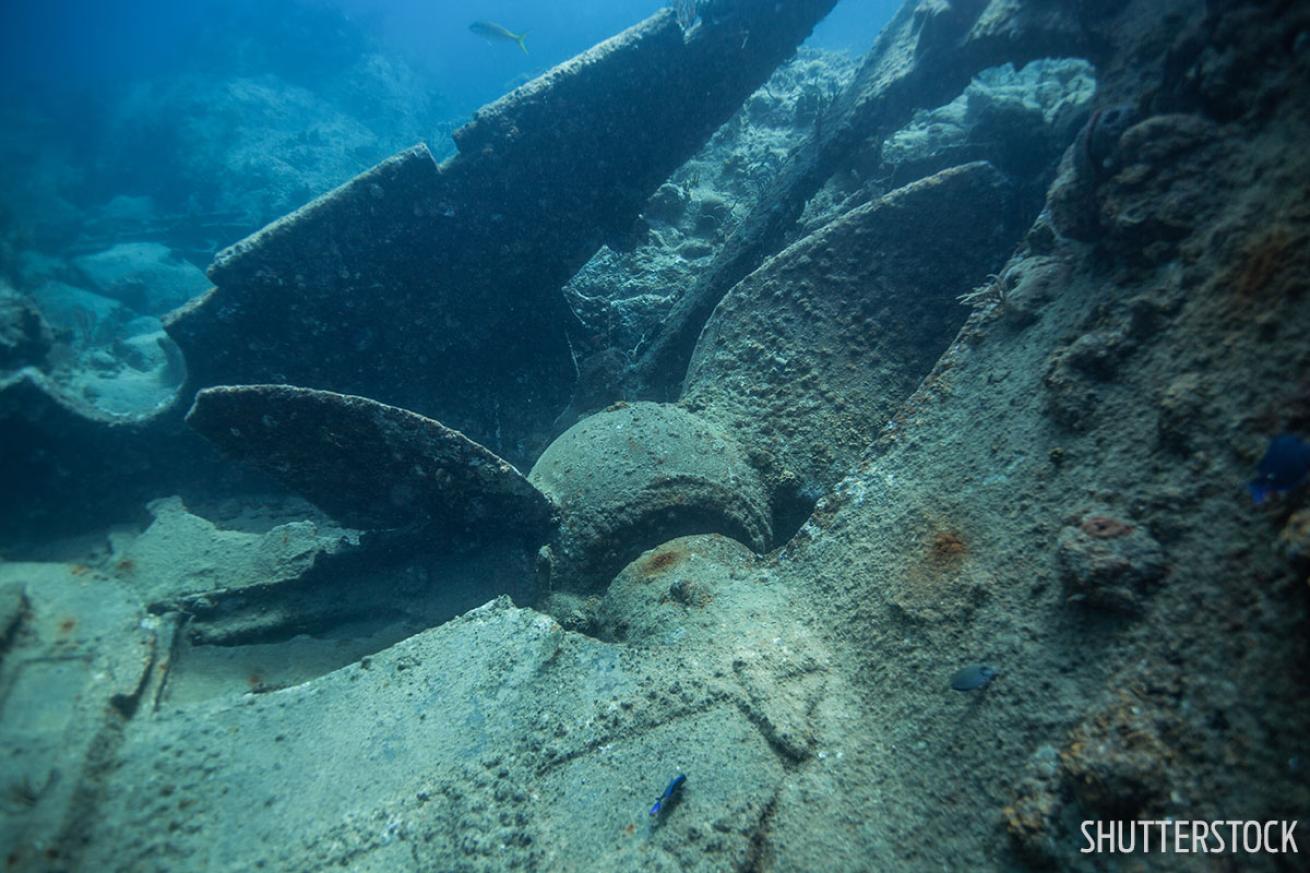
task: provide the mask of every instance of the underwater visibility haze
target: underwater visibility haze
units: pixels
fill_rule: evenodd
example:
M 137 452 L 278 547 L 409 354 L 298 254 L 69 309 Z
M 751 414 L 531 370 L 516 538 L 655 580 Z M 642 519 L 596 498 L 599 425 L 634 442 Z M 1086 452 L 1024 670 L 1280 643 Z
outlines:
M 0 847 L 5 871 L 562 871 L 1297 870 L 1310 799 L 1310 91 L 1310 4 L 1288 0 L 905 0 L 428 0 L 10 1 L 0 8 Z

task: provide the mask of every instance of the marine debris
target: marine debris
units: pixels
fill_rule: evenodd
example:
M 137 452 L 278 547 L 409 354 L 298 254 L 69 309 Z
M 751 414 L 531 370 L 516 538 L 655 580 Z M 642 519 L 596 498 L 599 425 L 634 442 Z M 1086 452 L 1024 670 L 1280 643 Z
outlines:
M 813 195 L 856 150 L 896 132 L 918 109 L 938 106 L 957 94 L 982 70 L 1008 62 L 1020 65 L 1035 58 L 1075 56 L 1104 60 L 1098 52 L 1114 47 L 1114 41 L 1094 38 L 1090 29 L 1106 26 L 1095 19 L 1080 23 L 1030 3 L 906 3 L 878 38 L 849 87 L 826 108 L 807 141 L 793 151 L 756 210 L 744 220 L 694 286 L 682 295 L 657 332 L 642 343 L 636 368 L 643 396 L 666 399 L 677 390 L 700 332 L 723 296 L 779 247 Z
M 798 46 L 837 0 L 791 0 L 777 7 L 748 3 L 685 34 L 668 8 L 484 107 L 452 135 L 459 151 L 439 165 L 423 144 L 404 151 L 218 254 L 207 272 L 215 288 L 165 317 L 170 386 L 163 402 L 107 419 L 82 397 L 69 398 L 39 372 L 0 376 L 0 424 L 15 431 L 12 451 L 22 460 L 5 473 L 4 488 L 33 495 L 35 513 L 13 513 L 12 524 L 35 530 L 82 525 L 86 517 L 126 511 L 160 494 L 149 482 L 171 482 L 165 492 L 204 487 L 225 475 L 180 421 L 197 389 L 217 385 L 288 384 L 364 396 L 438 419 L 526 469 L 551 439 L 575 388 L 576 371 L 568 334 L 578 325 L 559 289 L 606 240 L 631 228 L 645 201 Z M 80 500 L 83 511 L 69 514 L 67 507 Z
M 675 406 L 649 403 L 628 404 L 584 419 L 553 442 L 534 465 L 527 478 L 560 508 L 560 531 L 543 559 L 553 585 L 577 591 L 602 590 L 624 566 L 644 551 L 684 534 L 717 532 L 731 537 L 762 553 L 772 541 L 770 495 L 745 448 L 715 424 Z
M 86 543 L 42 542 L 0 563 L 0 730 L 14 815 L 0 817 L 7 866 L 17 870 L 531 870 L 828 871 L 1131 867 L 1142 858 L 1088 859 L 1078 835 L 1081 822 L 1292 821 L 1310 808 L 1304 744 L 1310 725 L 1305 678 L 1309 523 L 1298 446 L 1269 436 L 1304 431 L 1310 300 L 1301 287 L 1310 228 L 1306 199 L 1310 6 L 1292 3 L 1121 0 L 1077 4 L 911 0 L 871 56 L 859 86 L 816 114 L 814 135 L 739 234 L 669 337 L 696 335 L 642 381 L 659 401 L 624 398 L 574 423 L 555 417 L 571 395 L 570 320 L 548 301 L 578 262 L 621 227 L 696 135 L 658 149 L 641 130 L 644 99 L 620 100 L 626 71 L 640 87 L 657 77 L 641 65 L 689 57 L 711 78 L 725 71 L 686 45 L 732 54 L 767 34 L 767 20 L 812 5 L 725 1 L 684 32 L 670 10 L 478 116 L 450 164 L 408 151 L 228 254 L 213 268 L 219 289 L 171 322 L 195 367 L 193 425 L 217 446 L 272 476 L 261 492 L 225 487 L 150 503 L 150 526 L 122 525 Z M 849 202 L 813 225 L 795 218 L 844 155 L 879 167 L 886 131 L 963 89 L 971 69 L 1042 52 L 1077 52 L 1096 63 L 1098 119 L 1062 151 L 1043 207 L 1010 194 L 1003 166 L 970 161 Z M 575 119 L 569 101 L 598 93 L 657 166 L 626 190 L 574 190 L 564 201 L 530 202 L 565 171 L 609 185 L 624 169 L 592 167 L 595 116 Z M 437 195 L 476 176 L 483 202 L 467 217 L 475 266 L 427 232 L 472 208 Z M 31 399 L 28 440 L 69 425 L 25 371 L 0 397 Z M 1004 312 L 972 313 L 956 299 L 995 271 L 1007 293 Z M 1278 869 L 1288 858 L 1214 853 L 1213 865 Z M 458 288 L 401 267 L 407 252 L 418 268 L 469 269 Z M 1254 512 L 1243 489 L 1253 471 L 1280 499 Z M 496 241 L 495 206 L 524 196 Z M 281 488 L 294 490 L 360 530 L 345 530 Z M 376 332 L 369 318 L 404 320 L 408 306 L 423 318 Z M 38 792 L 22 775 L 67 774 Z M 394 311 L 369 295 L 373 269 Z M 712 224 L 726 209 L 699 197 Z M 1181 869 L 1200 859 L 1155 856 Z
M 470 542 L 508 527 L 531 549 L 543 546 L 538 562 L 541 586 L 583 593 L 601 590 L 641 551 L 691 533 L 723 533 L 763 553 L 773 541 L 773 518 L 783 512 L 792 492 L 766 483 L 789 477 L 811 494 L 826 491 L 869 444 L 962 324 L 966 310 L 954 304 L 952 291 L 1002 259 L 1014 230 L 994 217 L 1006 213 L 1006 182 L 990 164 L 976 163 L 943 171 L 853 211 L 785 251 L 729 294 L 702 335 L 681 404 L 623 403 L 582 420 L 545 447 L 525 479 L 489 449 L 436 421 L 364 398 L 283 386 L 220 387 L 201 390 L 187 421 L 230 454 L 253 461 L 343 523 L 366 529 L 431 526 Z M 929 230 L 953 235 L 956 256 L 943 268 L 922 241 Z M 756 337 L 771 336 L 771 355 L 762 358 Z M 881 254 L 876 260 L 860 255 L 871 245 Z M 818 266 L 822 279 L 807 278 Z
M 1002 264 L 1020 233 L 1010 220 L 1012 187 L 991 164 L 979 162 L 946 169 L 857 207 L 783 250 L 727 293 L 704 328 L 691 356 L 680 403 L 717 424 L 758 455 L 767 452 L 775 475 L 787 470 L 813 492 L 826 493 L 880 432 L 962 327 L 969 311 L 955 302 L 959 290 Z M 950 238 L 951 258 L 941 259 L 932 240 Z
M 435 418 L 526 468 L 550 439 L 552 423 L 568 403 L 576 375 L 566 333 L 573 322 L 559 289 L 611 233 L 630 228 L 644 203 L 675 167 L 684 162 L 796 46 L 836 0 L 797 0 L 778 7 L 744 4 L 722 24 L 706 23 L 686 39 L 671 10 L 664 10 L 483 108 L 453 136 L 460 152 L 439 166 L 422 145 L 401 154 L 218 255 L 209 272 L 216 289 L 168 318 L 166 328 L 186 355 L 190 387 L 278 382 L 364 396 Z
M 420 415 L 363 398 L 280 385 L 205 388 L 198 394 L 186 421 L 230 454 L 255 463 L 347 525 L 369 529 L 414 527 L 453 530 L 471 538 L 489 530 L 507 528 L 526 537 L 541 535 L 552 523 L 553 507 L 515 468 L 459 433 Z

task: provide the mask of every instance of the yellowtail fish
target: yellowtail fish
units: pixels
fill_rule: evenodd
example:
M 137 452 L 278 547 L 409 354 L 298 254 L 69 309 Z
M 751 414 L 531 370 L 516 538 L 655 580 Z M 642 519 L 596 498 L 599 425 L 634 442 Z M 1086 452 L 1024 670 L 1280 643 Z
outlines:
M 524 42 L 526 34 L 516 34 L 499 24 L 487 21 L 476 21 L 469 25 L 470 31 L 487 39 L 516 42 L 525 54 L 529 53 Z

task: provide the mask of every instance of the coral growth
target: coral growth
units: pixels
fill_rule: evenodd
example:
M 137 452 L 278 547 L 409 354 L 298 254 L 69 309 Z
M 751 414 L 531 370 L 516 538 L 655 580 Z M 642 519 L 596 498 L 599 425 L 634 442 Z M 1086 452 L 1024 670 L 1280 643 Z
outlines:
M 1133 526 L 1107 516 L 1087 516 L 1079 526 L 1082 531 L 1090 536 L 1100 539 L 1111 539 L 1129 534 L 1134 530 Z
M 1150 534 L 1133 524 L 1105 515 L 1085 516 L 1076 526 L 1068 526 L 1060 533 L 1057 558 L 1070 601 L 1127 613 L 1137 612 L 1141 605 L 1141 600 L 1166 574 L 1168 567 L 1162 547 Z
M 1154 705 L 1137 691 L 1121 690 L 1111 703 L 1093 714 L 1073 730 L 1067 747 L 1060 753 L 1061 766 L 1075 796 L 1086 810 L 1108 817 L 1137 817 L 1168 796 L 1167 775 L 1177 742 L 1172 735 L 1176 719 Z
M 1039 747 L 1029 761 L 1009 803 L 1001 812 L 1014 848 L 1027 862 L 1044 867 L 1055 863 L 1075 844 L 1074 823 L 1087 818 L 1133 818 L 1158 811 L 1171 793 L 1167 770 L 1175 761 L 1179 738 L 1179 723 L 1166 704 L 1135 686 L 1117 690 L 1107 703 L 1089 713 L 1070 733 L 1065 744 L 1058 752 L 1050 744 Z

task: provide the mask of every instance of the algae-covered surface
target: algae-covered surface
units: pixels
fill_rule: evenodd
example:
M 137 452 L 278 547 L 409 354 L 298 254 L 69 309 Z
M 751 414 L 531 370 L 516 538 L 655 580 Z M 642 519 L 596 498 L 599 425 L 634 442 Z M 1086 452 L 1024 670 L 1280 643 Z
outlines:
M 333 3 L 204 15 L 210 50 L 183 74 L 119 92 L 96 164 L 80 160 L 14 96 L 15 141 L 3 154 L 29 176 L 0 193 L 0 792 L 0 848 L 6 871 L 826 871 L 1303 869 L 1296 825 L 1310 820 L 1310 205 L 1310 10 L 1298 3 L 1133 0 L 1082 4 L 910 0 L 852 52 L 816 44 L 859 0 L 703 0 L 640 13 L 579 45 L 510 21 L 463 21 L 452 31 L 521 73 L 507 95 L 452 109 L 423 88 L 435 74 Z M 189 206 L 130 164 L 140 120 L 180 154 L 156 165 Z M 472 84 L 486 59 L 456 50 Z

